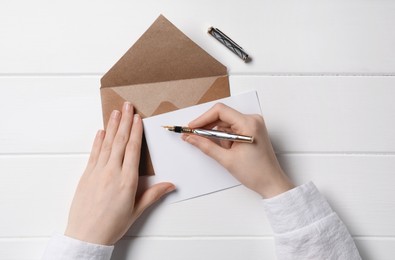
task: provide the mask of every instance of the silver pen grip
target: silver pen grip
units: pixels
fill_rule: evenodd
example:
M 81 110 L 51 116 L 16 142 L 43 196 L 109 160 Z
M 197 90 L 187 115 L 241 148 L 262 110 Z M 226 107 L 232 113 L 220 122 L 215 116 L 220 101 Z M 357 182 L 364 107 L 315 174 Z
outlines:
M 214 138 L 219 139 L 232 141 L 239 142 L 251 143 L 253 142 L 253 138 L 252 136 L 248 136 L 235 134 L 228 133 L 214 130 L 198 129 L 193 129 L 192 133 L 198 135 L 209 138 Z

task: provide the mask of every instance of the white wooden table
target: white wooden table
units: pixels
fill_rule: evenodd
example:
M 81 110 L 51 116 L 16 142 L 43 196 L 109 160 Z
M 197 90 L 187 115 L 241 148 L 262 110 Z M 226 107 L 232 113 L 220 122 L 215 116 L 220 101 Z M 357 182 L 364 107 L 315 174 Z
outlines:
M 79 177 L 83 170 L 95 131 L 102 127 L 99 88 L 99 79 L 138 38 L 161 13 L 229 69 L 232 93 L 253 89 L 259 92 L 263 112 L 277 153 L 285 170 L 298 185 L 312 180 L 327 198 L 348 227 L 364 259 L 394 259 L 395 245 L 395 1 L 381 0 L 312 0 L 198 1 L 171 0 L 167 1 L 53 1 L 49 0 L 23 1 L 2 0 L 0 6 L 0 259 L 39 259 L 49 238 L 54 231 L 62 232 L 65 227 L 69 206 Z M 235 259 L 275 259 L 272 233 L 257 195 L 242 187 L 231 189 L 170 206 L 160 206 L 145 215 L 116 247 L 113 259 Z M 217 26 L 245 48 L 253 58 L 253 63 L 246 64 L 205 33 L 210 25 Z

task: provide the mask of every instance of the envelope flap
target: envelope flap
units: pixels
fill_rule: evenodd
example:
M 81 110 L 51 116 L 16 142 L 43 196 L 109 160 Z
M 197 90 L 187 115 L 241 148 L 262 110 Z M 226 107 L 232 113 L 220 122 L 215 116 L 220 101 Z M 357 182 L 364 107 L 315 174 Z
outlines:
M 211 56 L 185 35 L 161 14 L 154 23 L 149 28 L 112 68 L 105 74 L 101 80 L 101 88 L 110 87 L 149 83 L 216 76 L 227 75 L 227 68 Z

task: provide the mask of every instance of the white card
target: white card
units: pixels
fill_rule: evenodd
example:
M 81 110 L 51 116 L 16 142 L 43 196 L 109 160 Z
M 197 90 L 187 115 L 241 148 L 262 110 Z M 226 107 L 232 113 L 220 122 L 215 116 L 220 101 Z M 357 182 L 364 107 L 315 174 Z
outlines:
M 166 203 L 176 202 L 214 192 L 235 186 L 240 184 L 229 172 L 213 159 L 204 154 L 197 148 L 182 140 L 180 134 L 168 131 L 161 126 L 167 125 L 177 125 L 186 126 L 191 121 L 210 109 L 216 103 L 221 102 L 245 114 L 261 114 L 260 104 L 258 98 L 257 93 L 254 91 L 206 103 L 143 119 L 144 131 L 155 173 L 155 176 L 150 176 L 146 178 L 150 185 L 163 181 L 173 182 L 177 189 L 165 198 Z

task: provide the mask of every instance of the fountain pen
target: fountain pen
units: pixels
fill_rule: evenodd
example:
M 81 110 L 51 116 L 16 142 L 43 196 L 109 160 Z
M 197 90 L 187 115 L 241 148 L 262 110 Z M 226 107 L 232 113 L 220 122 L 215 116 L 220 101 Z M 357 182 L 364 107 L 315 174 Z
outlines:
M 180 126 L 162 126 L 169 131 L 170 131 L 178 133 L 182 133 L 198 135 L 203 137 L 210 138 L 225 140 L 237 142 L 252 143 L 254 139 L 253 136 L 240 135 L 238 134 L 224 132 L 216 130 L 200 129 L 193 129 L 188 127 Z

